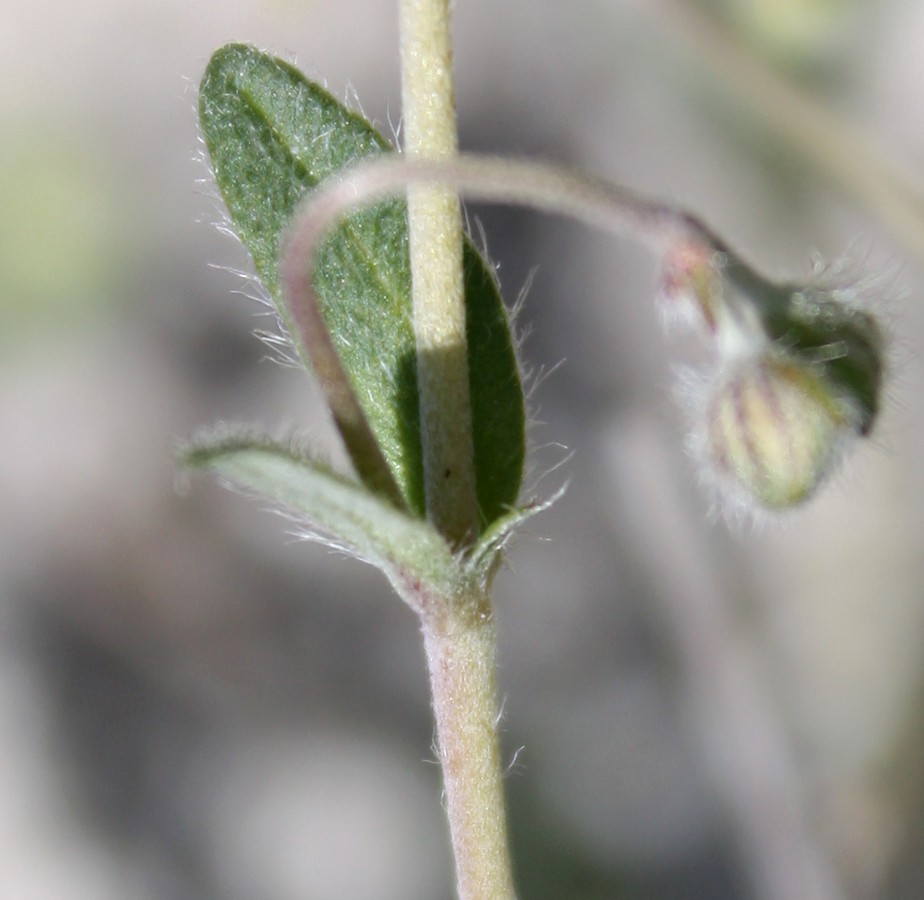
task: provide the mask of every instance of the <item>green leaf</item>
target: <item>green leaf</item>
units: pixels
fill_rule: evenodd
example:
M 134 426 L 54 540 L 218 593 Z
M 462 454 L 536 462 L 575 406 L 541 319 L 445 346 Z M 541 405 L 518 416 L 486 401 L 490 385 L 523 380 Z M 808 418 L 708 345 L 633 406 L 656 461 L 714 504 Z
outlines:
M 319 540 L 323 533 L 334 544 L 382 569 L 406 599 L 410 594 L 404 589 L 411 580 L 449 597 L 460 583 L 461 571 L 445 541 L 428 523 L 396 509 L 392 504 L 293 447 L 277 443 L 266 437 L 241 434 L 220 436 L 195 442 L 180 453 L 181 461 L 191 468 L 208 468 L 237 486 L 260 494 L 287 509 L 308 526 L 307 536 Z
M 271 296 L 291 336 L 294 332 L 281 297 L 278 268 L 279 247 L 293 212 L 304 193 L 342 167 L 393 148 L 366 120 L 348 109 L 290 65 L 247 45 L 229 45 L 214 53 L 200 87 L 200 121 L 215 175 L 234 227 L 252 255 L 258 275 Z M 406 202 L 397 198 L 360 211 L 331 233 L 319 252 L 315 283 L 323 314 L 364 411 L 409 508 L 419 516 L 424 514 L 424 487 L 407 239 Z M 477 496 L 484 527 L 516 503 L 525 453 L 525 404 L 509 323 L 492 272 L 468 241 L 465 248 L 466 301 Z
M 552 506 L 565 492 L 564 486 L 553 495 L 544 501 L 536 501 L 524 507 L 513 508 L 497 518 L 482 534 L 466 560 L 465 568 L 466 572 L 481 582 L 489 581 L 498 567 L 504 549 L 517 530 L 521 528 L 527 521 Z

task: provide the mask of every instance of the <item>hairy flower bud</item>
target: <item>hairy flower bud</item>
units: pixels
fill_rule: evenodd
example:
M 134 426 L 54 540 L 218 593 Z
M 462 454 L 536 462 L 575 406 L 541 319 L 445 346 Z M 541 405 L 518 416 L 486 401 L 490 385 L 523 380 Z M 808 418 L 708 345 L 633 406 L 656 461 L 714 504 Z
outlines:
M 816 369 L 837 396 L 856 413 L 860 434 L 870 432 L 879 408 L 884 368 L 884 339 L 876 320 L 870 313 L 845 300 L 843 290 L 811 286 L 782 286 L 783 299 L 765 306 L 761 311 L 762 324 L 769 340 L 779 347 L 783 347 L 790 356 Z
M 862 414 L 819 370 L 788 357 L 771 353 L 751 360 L 742 360 L 722 381 L 707 405 L 704 441 L 705 449 L 715 468 L 720 481 L 742 499 L 749 498 L 770 509 L 783 509 L 799 503 L 809 497 L 832 469 L 845 443 L 862 432 Z
M 688 294 L 692 293 L 709 328 L 720 374 L 702 411 L 704 420 L 698 427 L 699 444 L 719 485 L 729 490 L 740 509 L 754 503 L 774 510 L 794 506 L 809 497 L 835 466 L 848 440 L 869 433 L 878 412 L 884 369 L 884 343 L 881 330 L 872 315 L 857 304 L 857 288 L 813 283 L 799 285 L 770 283 L 733 255 L 703 257 L 678 256 L 679 248 L 673 254 L 674 284 L 683 284 Z M 721 284 L 717 286 L 705 278 L 711 269 Z

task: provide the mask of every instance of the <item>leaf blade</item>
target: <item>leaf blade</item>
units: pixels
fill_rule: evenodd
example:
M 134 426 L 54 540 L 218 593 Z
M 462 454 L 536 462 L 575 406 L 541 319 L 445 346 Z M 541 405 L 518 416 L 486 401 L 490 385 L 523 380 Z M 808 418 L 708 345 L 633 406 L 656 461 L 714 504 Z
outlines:
M 458 583 L 460 570 L 447 544 L 429 524 L 398 509 L 361 485 L 333 471 L 329 466 L 297 449 L 262 436 L 227 434 L 194 442 L 180 452 L 181 462 L 191 469 L 208 469 L 240 488 L 257 493 L 291 512 L 300 521 L 314 529 L 304 535 L 316 539 L 318 531 L 334 539 L 335 545 L 380 568 L 393 582 L 412 578 L 448 596 Z
M 218 50 L 207 67 L 200 91 L 200 121 L 218 183 L 235 228 L 253 257 L 258 276 L 275 301 L 280 317 L 291 335 L 289 313 L 281 299 L 278 265 L 280 246 L 292 214 L 304 193 L 344 166 L 392 149 L 374 127 L 288 64 L 246 45 L 234 44 Z M 318 251 L 315 282 L 323 316 L 371 427 L 409 508 L 419 516 L 424 514 L 424 486 L 407 240 L 406 203 L 396 198 L 359 211 L 334 230 Z M 492 272 L 467 240 L 465 254 L 467 322 L 477 497 L 484 528 L 516 502 L 525 458 L 525 402 L 509 323 Z M 295 341 L 304 363 L 309 362 Z

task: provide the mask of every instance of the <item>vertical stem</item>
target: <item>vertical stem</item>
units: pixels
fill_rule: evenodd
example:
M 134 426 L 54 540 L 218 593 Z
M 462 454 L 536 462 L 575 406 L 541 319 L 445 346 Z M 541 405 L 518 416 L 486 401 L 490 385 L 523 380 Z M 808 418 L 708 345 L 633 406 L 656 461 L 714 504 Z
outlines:
M 507 840 L 495 697 L 495 635 L 489 595 L 477 590 L 474 595 L 451 598 L 423 618 L 424 639 L 460 900 L 515 900 Z M 462 261 L 462 221 L 458 195 L 446 187 L 416 186 L 408 190 L 409 237 L 427 511 L 436 528 L 457 548 L 472 544 L 478 525 L 466 335 L 466 318 Z M 410 158 L 439 161 L 458 154 L 450 26 L 450 0 L 400 0 L 401 54 L 405 149 Z
M 515 900 L 508 849 L 495 698 L 495 632 L 489 602 L 485 596 L 477 608 L 451 611 L 435 621 L 424 621 L 424 636 L 437 730 L 437 745 L 444 778 L 445 798 L 456 865 L 457 888 L 460 900 Z
M 427 510 L 430 519 L 455 547 L 470 544 L 477 532 L 477 519 L 462 262 L 462 221 L 458 196 L 450 188 L 418 185 L 408 191 L 410 255 Z M 405 151 L 411 159 L 442 159 L 456 155 L 457 149 L 449 0 L 400 0 L 402 87 Z

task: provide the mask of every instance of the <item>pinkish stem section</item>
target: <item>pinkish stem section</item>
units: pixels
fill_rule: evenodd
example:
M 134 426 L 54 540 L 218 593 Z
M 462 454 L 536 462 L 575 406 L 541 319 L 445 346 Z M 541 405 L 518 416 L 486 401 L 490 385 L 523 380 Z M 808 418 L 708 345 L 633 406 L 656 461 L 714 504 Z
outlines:
M 451 608 L 447 614 L 424 621 L 423 630 L 437 732 L 437 747 L 443 774 L 446 805 L 457 871 L 459 900 L 515 900 L 507 841 L 494 679 L 495 628 L 486 597 L 474 610 L 469 604 Z

